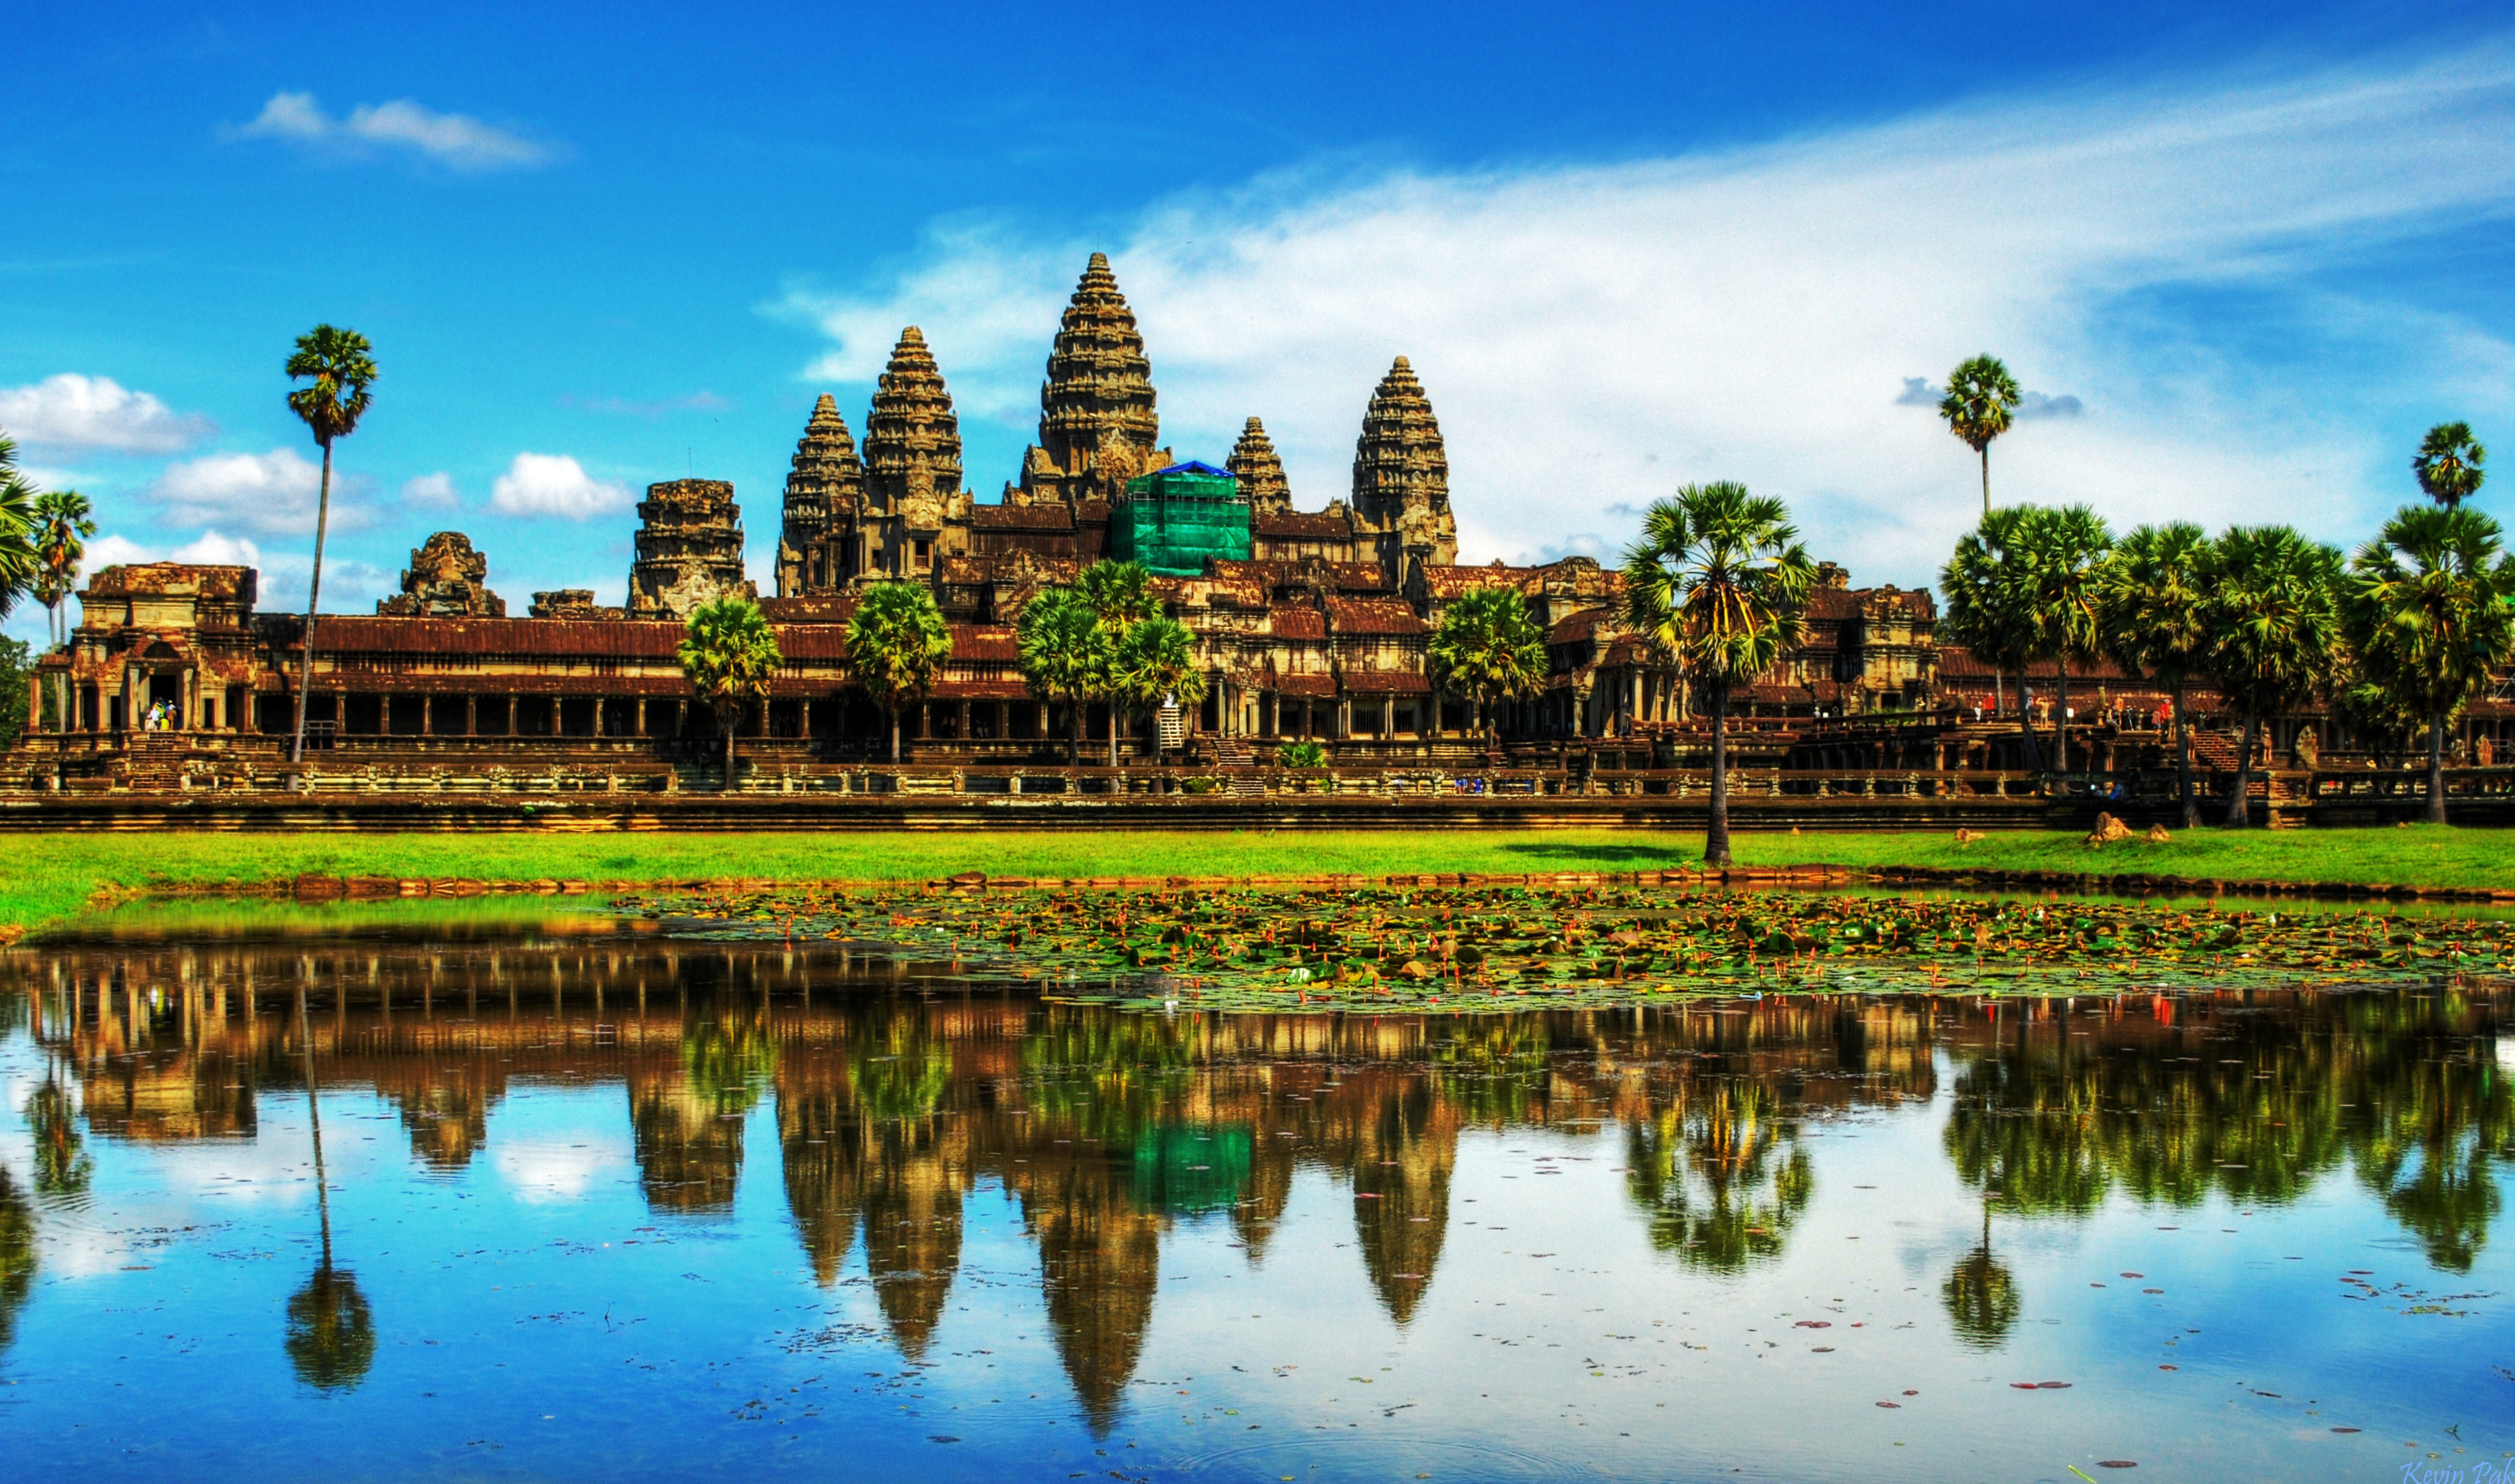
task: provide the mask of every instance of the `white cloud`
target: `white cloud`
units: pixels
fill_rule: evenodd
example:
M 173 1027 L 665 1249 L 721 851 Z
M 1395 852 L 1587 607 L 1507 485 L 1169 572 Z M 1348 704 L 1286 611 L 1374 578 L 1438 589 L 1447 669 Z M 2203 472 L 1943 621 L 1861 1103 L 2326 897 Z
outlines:
M 275 93 L 253 121 L 230 132 L 234 137 L 275 139 L 336 152 L 370 153 L 378 149 L 406 149 L 461 171 L 484 171 L 540 166 L 557 158 L 558 149 L 462 114 L 437 112 L 408 99 L 356 107 L 343 120 L 327 115 L 311 93 Z
M 1979 509 L 1974 457 L 1903 392 L 1915 377 L 1989 349 L 2031 386 L 2066 386 L 1992 450 L 1994 493 L 2008 500 L 2091 501 L 2120 526 L 2171 515 L 2222 522 L 2276 511 L 2329 539 L 2354 539 L 2408 492 L 2404 460 L 2376 432 L 2436 409 L 2515 410 L 2515 348 L 2483 327 L 2399 299 L 2380 271 L 2417 238 L 2504 216 L 2515 201 L 2515 59 L 2501 46 L 2453 59 L 2231 86 L 2103 92 L 1976 104 L 1879 126 L 1657 161 L 1442 175 L 1265 179 L 1231 192 L 1158 203 L 1113 240 L 1037 243 L 1006 229 L 938 234 L 893 284 L 867 295 L 790 293 L 777 309 L 815 320 L 835 341 L 811 375 L 869 381 L 902 324 L 921 324 L 965 410 L 1026 422 L 1057 312 L 1090 248 L 1106 246 L 1146 334 L 1171 447 L 1216 459 L 1249 413 L 1263 415 L 1304 509 L 1344 494 L 1362 408 L 1394 354 L 1409 354 L 1441 418 L 1466 556 L 1477 559 L 1625 540 L 1632 523 L 1608 512 L 1693 479 L 1735 477 L 1790 499 L 1816 551 L 1853 562 L 1861 579 L 1925 582 Z M 1011 470 L 970 472 L 980 490 Z
M 228 537 L 211 528 L 192 540 L 170 549 L 139 543 L 119 533 L 110 533 L 87 543 L 81 578 L 109 566 L 167 561 L 192 564 L 263 566 L 265 560 L 259 546 L 249 539 Z
M 616 1182 L 635 1173 L 630 1151 L 615 1139 L 571 1143 L 555 1138 L 505 1138 L 491 1150 L 491 1161 L 514 1198 L 531 1204 L 575 1202 L 601 1180 Z
M 410 507 L 426 510 L 451 510 L 460 506 L 459 494 L 448 474 L 437 472 L 411 478 L 401 486 L 400 503 Z
M 265 454 L 220 453 L 169 466 L 144 494 L 164 509 L 170 522 L 182 525 L 227 524 L 268 535 L 312 534 L 316 521 L 320 477 L 320 465 L 284 446 Z M 371 518 L 367 510 L 348 497 L 364 489 L 365 480 L 346 478 L 335 471 L 328 529 L 335 534 L 360 528 Z
M 211 420 L 196 414 L 177 414 L 154 394 L 127 390 L 108 378 L 61 373 L 30 385 L 0 390 L 0 432 L 32 447 L 64 450 L 99 449 L 137 454 L 172 454 L 186 449 L 217 431 Z
M 493 483 L 490 507 L 500 514 L 522 516 L 548 516 L 583 520 L 617 511 L 631 504 L 631 492 L 621 483 L 592 479 L 574 457 L 521 452 Z

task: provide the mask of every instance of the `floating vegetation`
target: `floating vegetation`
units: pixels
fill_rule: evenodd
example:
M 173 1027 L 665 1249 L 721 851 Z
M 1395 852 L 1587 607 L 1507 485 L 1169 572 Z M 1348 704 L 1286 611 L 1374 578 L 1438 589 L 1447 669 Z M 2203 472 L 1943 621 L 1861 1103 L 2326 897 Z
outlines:
M 1347 890 L 1158 889 L 1050 892 L 942 886 L 853 891 L 812 887 L 618 899 L 616 909 L 657 920 L 677 935 L 742 940 L 836 940 L 951 964 L 963 973 L 1018 977 L 1059 998 L 1220 1009 L 1512 1010 L 1630 1004 L 1668 996 L 1916 992 L 2031 996 L 2420 983 L 2451 977 L 2515 977 L 2515 922 L 2330 910 L 2266 911 L 2082 900 L 1629 887 L 1365 887 Z

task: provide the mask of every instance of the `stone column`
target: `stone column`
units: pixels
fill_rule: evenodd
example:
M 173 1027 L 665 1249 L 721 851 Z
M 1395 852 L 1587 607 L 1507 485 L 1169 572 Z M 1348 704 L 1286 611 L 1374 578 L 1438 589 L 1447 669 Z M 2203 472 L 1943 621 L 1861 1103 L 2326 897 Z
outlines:
M 122 679 L 122 725 L 125 730 L 136 730 L 141 720 L 136 703 L 135 685 L 137 673 L 133 667 L 125 666 Z

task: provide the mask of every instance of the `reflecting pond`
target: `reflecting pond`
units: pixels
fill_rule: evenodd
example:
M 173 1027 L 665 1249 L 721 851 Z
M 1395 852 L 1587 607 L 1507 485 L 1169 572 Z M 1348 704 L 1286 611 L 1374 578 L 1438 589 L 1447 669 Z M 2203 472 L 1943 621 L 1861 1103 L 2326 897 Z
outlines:
M 2048 998 L 1816 993 L 1481 1013 L 1130 1010 L 833 943 L 688 940 L 635 918 L 507 911 L 182 919 L 0 954 L 0 1444 L 12 1477 L 901 1477 L 2056 1479 L 2400 1477 L 2404 1463 L 2501 1466 L 2515 1446 L 2515 1265 L 2496 1227 L 2515 1151 L 2515 1004 L 2494 981 L 2447 977 L 2377 990 L 2230 989 Z

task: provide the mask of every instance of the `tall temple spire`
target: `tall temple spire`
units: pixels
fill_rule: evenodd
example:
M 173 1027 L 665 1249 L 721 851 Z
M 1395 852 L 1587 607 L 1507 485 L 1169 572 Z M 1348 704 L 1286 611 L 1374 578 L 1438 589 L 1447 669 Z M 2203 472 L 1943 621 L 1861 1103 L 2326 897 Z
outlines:
M 1123 488 L 1125 480 L 1169 463 L 1168 453 L 1158 450 L 1159 424 L 1148 357 L 1133 312 L 1119 288 L 1105 254 L 1093 253 L 1065 310 L 1051 348 L 1042 391 L 1038 443 L 1025 458 L 1021 488 L 1029 499 L 1051 496 L 1067 501 L 1109 498 Z
M 775 587 L 780 598 L 829 591 L 853 573 L 845 546 L 862 507 L 865 470 L 850 433 L 831 394 L 820 394 L 798 446 L 786 485 Z
M 1278 514 L 1290 510 L 1289 484 L 1281 462 L 1258 417 L 1249 417 L 1225 466 L 1238 478 L 1242 494 L 1250 500 L 1253 514 Z
M 880 379 L 868 420 L 864 447 L 869 502 L 876 514 L 900 515 L 906 502 L 921 499 L 948 499 L 960 491 L 963 471 L 961 439 L 949 392 L 919 327 L 905 327 Z
M 1407 551 L 1421 551 L 1432 562 L 1446 564 L 1456 561 L 1456 521 L 1450 510 L 1447 462 L 1441 433 L 1429 402 L 1406 356 L 1399 355 L 1379 385 L 1366 412 L 1353 466 L 1352 485 L 1354 512 L 1359 525 L 1381 535 L 1381 558 L 1394 575 L 1402 575 L 1402 557 Z

